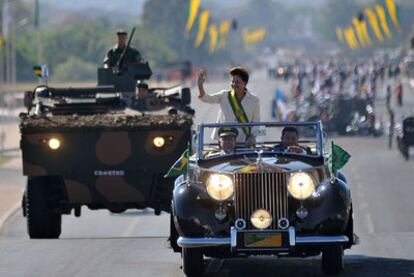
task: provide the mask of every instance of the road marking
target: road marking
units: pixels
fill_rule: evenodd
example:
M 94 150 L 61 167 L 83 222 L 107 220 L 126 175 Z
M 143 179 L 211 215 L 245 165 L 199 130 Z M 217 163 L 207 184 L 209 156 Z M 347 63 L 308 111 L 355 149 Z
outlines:
M 133 236 L 133 232 L 134 230 L 137 226 L 140 221 L 141 218 L 137 216 L 131 223 L 128 227 L 123 234 L 123 236 L 128 237 L 129 237 Z
M 368 232 L 369 234 L 373 234 L 375 232 L 373 223 L 372 218 L 370 214 L 371 213 L 366 212 L 365 214 L 367 226 L 368 228 Z
M 368 206 L 367 201 L 363 201 L 360 206 L 361 209 L 366 210 L 367 210 Z
M 365 217 L 365 221 L 368 231 L 369 234 L 373 234 L 375 231 L 373 222 L 371 214 L 368 212 L 369 210 L 368 202 L 366 200 L 365 194 L 362 188 L 362 186 L 360 180 L 361 180 L 358 174 L 355 174 L 355 178 L 357 190 L 357 194 L 360 201 L 357 201 L 360 203 L 359 207 L 361 211 L 364 215 Z

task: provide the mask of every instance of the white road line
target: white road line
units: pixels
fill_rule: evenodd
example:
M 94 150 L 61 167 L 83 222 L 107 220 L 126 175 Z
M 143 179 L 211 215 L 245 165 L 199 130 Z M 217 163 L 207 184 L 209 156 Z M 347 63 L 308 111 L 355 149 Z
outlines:
M 131 223 L 128 227 L 123 234 L 123 236 L 128 237 L 130 237 L 134 235 L 133 232 L 135 228 L 136 228 L 139 223 L 141 218 L 137 216 Z
M 375 233 L 375 231 L 371 215 L 369 215 L 371 214 L 367 212 L 365 213 L 364 213 L 366 218 L 366 222 L 368 229 L 368 233 L 371 234 Z
M 365 223 L 367 227 L 369 235 L 370 234 L 376 233 L 375 232 L 374 226 L 371 214 L 368 212 L 369 210 L 368 202 L 366 200 L 365 194 L 362 188 L 359 175 L 357 174 L 356 173 L 355 178 L 357 189 L 358 198 L 362 200 L 359 201 L 360 205 L 359 206 L 361 211 L 364 215 L 365 219 Z
M 361 203 L 360 208 L 363 210 L 367 210 L 368 206 L 367 201 L 365 201 Z

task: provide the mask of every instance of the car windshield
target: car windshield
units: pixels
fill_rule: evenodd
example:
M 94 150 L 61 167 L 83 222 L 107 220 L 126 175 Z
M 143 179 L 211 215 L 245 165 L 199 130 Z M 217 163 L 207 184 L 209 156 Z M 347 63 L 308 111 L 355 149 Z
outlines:
M 198 153 L 200 158 L 209 158 L 240 153 L 256 152 L 262 150 L 265 152 L 287 153 L 311 156 L 318 156 L 322 155 L 322 132 L 319 123 L 261 123 L 239 124 L 204 124 L 199 126 L 199 142 Z M 251 132 L 254 136 L 254 140 L 246 139 L 246 133 Z

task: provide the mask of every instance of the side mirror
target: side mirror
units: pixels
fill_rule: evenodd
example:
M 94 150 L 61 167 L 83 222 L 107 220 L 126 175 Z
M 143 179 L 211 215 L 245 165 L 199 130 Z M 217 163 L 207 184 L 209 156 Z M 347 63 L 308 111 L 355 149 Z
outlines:
M 190 88 L 182 88 L 181 91 L 181 104 L 184 106 L 189 105 L 191 102 L 191 93 Z

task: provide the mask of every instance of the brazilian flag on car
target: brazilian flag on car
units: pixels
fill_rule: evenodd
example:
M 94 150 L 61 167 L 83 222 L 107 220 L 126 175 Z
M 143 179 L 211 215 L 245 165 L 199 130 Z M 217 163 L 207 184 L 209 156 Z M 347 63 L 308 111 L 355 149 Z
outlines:
M 164 174 L 164 178 L 178 176 L 182 174 L 187 175 L 188 171 L 189 150 L 189 148 L 188 147 L 183 153 L 181 156 L 173 165 L 169 170 L 165 176 Z
M 34 65 L 33 70 L 36 76 L 41 77 L 42 77 L 42 67 L 40 66 L 35 66 Z
M 351 155 L 344 150 L 339 146 L 333 143 L 333 140 L 331 143 L 331 147 L 328 158 L 328 164 L 329 170 L 332 175 L 335 175 L 337 171 L 338 170 L 344 166 L 348 161 L 350 159 Z

